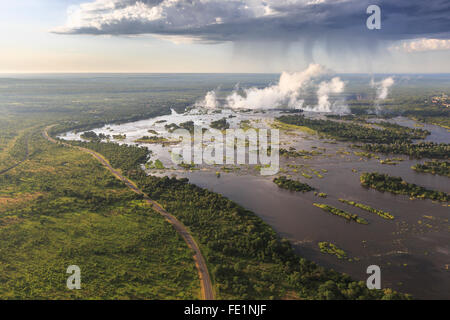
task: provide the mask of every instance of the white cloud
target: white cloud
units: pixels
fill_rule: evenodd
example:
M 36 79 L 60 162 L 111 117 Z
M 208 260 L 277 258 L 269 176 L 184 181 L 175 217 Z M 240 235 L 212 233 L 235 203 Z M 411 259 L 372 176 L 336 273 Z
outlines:
M 392 47 L 394 48 L 392 49 L 401 50 L 409 53 L 416 52 L 437 51 L 450 50 L 450 40 L 444 39 L 429 39 L 423 38 L 404 42 L 400 45 Z
M 128 36 L 147 35 L 179 44 L 215 44 L 227 42 L 232 44 L 235 52 L 241 51 L 248 55 L 248 51 L 264 46 L 263 53 L 256 52 L 259 58 L 265 55 L 271 58 L 278 55 L 284 59 L 290 54 L 289 50 L 298 44 L 304 63 L 318 62 L 326 64 L 331 59 L 344 63 L 352 58 L 359 59 L 365 56 L 374 61 L 391 45 L 403 45 L 405 50 L 422 50 L 426 48 L 447 48 L 449 40 L 427 40 L 425 44 L 417 45 L 413 42 L 404 44 L 400 41 L 424 37 L 431 38 L 450 39 L 450 31 L 448 24 L 435 21 L 445 21 L 449 17 L 445 13 L 450 10 L 450 2 L 446 0 L 436 0 L 431 3 L 426 3 L 421 0 L 396 0 L 394 4 L 385 4 L 383 28 L 380 32 L 369 32 L 365 27 L 365 14 L 368 4 L 372 4 L 372 0 L 94 0 L 73 7 L 68 13 L 68 19 L 64 25 L 53 30 L 54 33 L 65 34 Z M 284 63 L 273 59 L 273 64 Z M 419 10 L 421 15 L 410 14 Z M 322 52 L 324 60 L 318 57 Z
M 195 0 L 191 1 L 177 0 L 97 0 L 93 2 L 83 3 L 76 7 L 72 7 L 68 12 L 68 20 L 65 26 L 52 30 L 57 33 L 101 33 L 120 34 L 163 33 L 170 32 L 183 34 L 182 29 L 193 29 L 213 25 L 237 22 L 244 19 L 250 19 L 274 14 L 274 10 L 264 1 L 231 0 L 227 1 L 219 0 Z

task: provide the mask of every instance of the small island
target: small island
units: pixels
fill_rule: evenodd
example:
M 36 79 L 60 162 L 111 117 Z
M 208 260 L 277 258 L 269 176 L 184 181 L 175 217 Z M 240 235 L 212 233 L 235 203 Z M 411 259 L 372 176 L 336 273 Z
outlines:
M 352 214 L 334 207 L 324 204 L 314 203 L 313 205 L 323 210 L 332 214 L 346 219 L 349 221 L 353 221 L 358 223 L 361 224 L 367 225 L 369 223 L 364 219 L 355 214 Z
M 376 209 L 364 204 L 358 203 L 340 198 L 339 201 L 346 204 L 356 207 L 357 207 L 368 212 L 374 213 L 385 219 L 392 220 L 394 219 L 394 216 L 387 212 L 385 212 L 381 210 Z
M 411 168 L 417 172 L 424 173 L 429 173 L 435 175 L 439 175 L 443 176 L 450 177 L 450 162 L 448 161 L 442 161 L 442 162 L 433 160 L 435 161 L 430 161 L 426 162 L 423 164 L 417 164 Z
M 280 176 L 282 177 L 274 178 L 273 182 L 278 185 L 279 188 L 285 189 L 290 191 L 301 192 L 307 192 L 314 191 L 315 189 L 307 184 L 299 182 L 294 180 L 288 179 L 284 176 Z
M 226 118 L 222 118 L 222 119 L 215 121 L 212 122 L 210 126 L 213 129 L 221 130 L 222 131 L 230 128 L 230 124 L 228 123 Z
M 343 259 L 348 260 L 348 257 L 346 252 L 342 249 L 338 247 L 334 244 L 329 242 L 319 242 L 318 244 L 319 248 L 322 253 L 334 255 L 339 259 Z
M 363 173 L 360 178 L 361 184 L 366 187 L 374 189 L 378 191 L 383 192 L 387 191 L 394 194 L 408 195 L 412 198 L 424 199 L 428 199 L 443 202 L 449 202 L 449 194 L 440 191 L 430 190 L 418 185 L 409 183 L 405 181 L 400 177 L 393 177 L 386 174 L 381 174 L 376 172 L 374 173 Z
M 138 139 L 134 141 L 138 143 L 153 144 L 161 144 L 164 146 L 171 145 L 175 145 L 181 142 L 178 140 L 170 140 L 166 138 L 162 137 L 154 136 L 144 136 Z

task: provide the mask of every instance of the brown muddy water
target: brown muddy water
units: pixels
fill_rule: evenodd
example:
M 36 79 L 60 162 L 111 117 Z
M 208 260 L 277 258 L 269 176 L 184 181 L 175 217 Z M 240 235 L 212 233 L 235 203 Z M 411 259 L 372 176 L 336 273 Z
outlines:
M 291 176 L 314 187 L 320 192 L 328 194 L 327 198 L 316 197 L 313 192 L 296 193 L 280 189 L 272 182 L 274 177 L 263 177 L 251 168 L 243 168 L 229 173 L 222 171 L 220 177 L 216 176 L 217 167 L 204 167 L 200 170 L 184 171 L 179 169 L 159 171 L 149 170 L 149 174 L 170 175 L 189 178 L 192 183 L 223 195 L 255 213 L 276 230 L 280 236 L 289 239 L 298 253 L 304 257 L 321 265 L 350 275 L 355 279 L 365 281 L 368 276 L 365 271 L 369 265 L 379 265 L 381 269 L 382 287 L 390 287 L 402 292 L 410 293 L 417 299 L 450 299 L 450 208 L 447 203 L 435 203 L 429 200 L 412 200 L 405 196 L 383 193 L 362 187 L 358 178 L 362 172 L 379 172 L 401 177 L 406 181 L 439 191 L 450 192 L 449 178 L 417 173 L 410 166 L 422 161 L 412 160 L 406 157 L 379 155 L 381 159 L 403 158 L 397 165 L 383 165 L 376 159 L 369 159 L 356 156 L 348 143 L 331 144 L 305 132 L 292 132 L 288 135 L 281 135 L 282 148 L 294 147 L 298 150 L 315 150 L 322 153 L 309 158 L 281 158 L 281 166 L 285 172 L 278 174 Z M 127 140 L 121 143 L 131 143 L 136 139 L 145 135 L 148 129 L 154 129 L 164 135 L 163 124 L 154 123 L 161 119 L 171 123 L 193 120 L 201 125 L 221 118 L 225 115 L 174 115 L 116 126 L 105 127 L 94 131 L 98 133 L 127 133 Z M 361 216 L 368 221 L 370 225 L 361 225 L 327 213 L 313 206 L 313 203 L 324 203 Z M 372 213 L 338 202 L 339 198 L 356 201 L 390 213 L 395 216 L 395 220 L 386 220 Z M 341 260 L 335 256 L 321 253 L 317 242 L 328 241 L 343 249 L 353 261 Z M 450 135 L 447 130 L 436 126 L 425 125 L 432 133 L 426 140 L 449 143 Z M 274 118 L 278 114 L 242 114 L 230 121 L 234 124 L 243 119 L 263 119 L 256 126 Z M 166 147 L 147 145 L 153 152 L 153 159 L 159 158 L 166 164 L 171 160 Z M 400 117 L 394 122 L 407 126 L 415 126 L 414 122 Z M 78 139 L 80 134 L 68 133 L 63 139 Z

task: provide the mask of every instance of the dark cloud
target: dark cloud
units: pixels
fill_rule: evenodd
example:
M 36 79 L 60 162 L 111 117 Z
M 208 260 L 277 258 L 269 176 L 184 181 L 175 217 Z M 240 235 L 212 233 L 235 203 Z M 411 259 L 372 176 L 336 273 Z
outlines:
M 71 13 L 67 25 L 52 31 L 60 34 L 127 35 L 152 34 L 162 36 L 173 36 L 191 38 L 201 41 L 217 42 L 232 41 L 285 41 L 289 42 L 302 41 L 309 43 L 324 41 L 331 46 L 362 45 L 366 46 L 375 45 L 381 40 L 392 41 L 422 38 L 450 39 L 450 1 L 446 0 L 425 1 L 421 0 L 393 0 L 389 1 L 359 0 L 230 0 L 149 0 L 142 1 L 129 0 L 99 0 L 83 4 L 76 10 Z M 382 30 L 367 30 L 366 25 L 366 8 L 372 4 L 380 5 L 382 12 Z

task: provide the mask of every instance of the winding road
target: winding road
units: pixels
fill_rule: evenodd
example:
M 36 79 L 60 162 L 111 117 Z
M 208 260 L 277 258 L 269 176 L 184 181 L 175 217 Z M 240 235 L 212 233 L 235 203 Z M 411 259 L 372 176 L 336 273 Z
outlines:
M 84 152 L 92 155 L 96 159 L 117 178 L 123 182 L 133 191 L 138 194 L 143 195 L 144 200 L 156 211 L 166 219 L 182 237 L 194 254 L 194 259 L 200 280 L 201 284 L 201 292 L 203 300 L 214 300 L 214 293 L 208 269 L 204 258 L 198 245 L 188 230 L 179 220 L 169 213 L 160 205 L 149 197 L 136 186 L 132 181 L 125 177 L 119 172 L 111 166 L 109 162 L 104 157 L 92 150 L 81 147 L 76 147 L 66 143 L 58 141 L 49 136 L 48 131 L 52 126 L 45 128 L 42 134 L 44 138 L 53 143 L 63 145 L 67 147 L 76 148 Z

